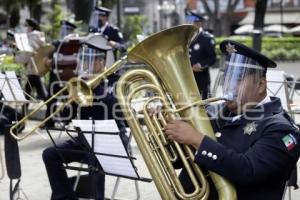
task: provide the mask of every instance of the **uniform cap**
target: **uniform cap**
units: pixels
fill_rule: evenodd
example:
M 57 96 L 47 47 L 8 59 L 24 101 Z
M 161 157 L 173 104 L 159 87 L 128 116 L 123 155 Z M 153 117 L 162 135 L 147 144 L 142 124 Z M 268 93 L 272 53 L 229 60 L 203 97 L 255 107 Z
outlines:
M 96 12 L 97 10 L 98 15 L 103 16 L 107 16 L 108 17 L 111 12 L 111 10 L 107 8 L 103 7 L 95 7 Z
M 32 27 L 34 31 L 35 30 L 39 30 L 40 28 L 39 29 L 39 24 L 35 19 L 31 18 L 27 19 L 26 20 L 26 25 Z
M 61 23 L 62 26 L 65 26 L 70 29 L 75 29 L 78 27 L 76 25 L 66 20 L 62 20 Z
M 220 50 L 224 53 L 230 55 L 233 53 L 242 55 L 258 62 L 262 67 L 267 68 L 274 68 L 278 65 L 276 63 L 267 57 L 263 55 L 255 50 L 244 45 L 238 42 L 231 40 L 225 40 L 220 43 Z
M 185 13 L 186 21 L 194 23 L 192 22 L 202 22 L 206 20 L 205 16 L 204 16 L 200 14 L 195 13 L 189 10 L 186 10 Z

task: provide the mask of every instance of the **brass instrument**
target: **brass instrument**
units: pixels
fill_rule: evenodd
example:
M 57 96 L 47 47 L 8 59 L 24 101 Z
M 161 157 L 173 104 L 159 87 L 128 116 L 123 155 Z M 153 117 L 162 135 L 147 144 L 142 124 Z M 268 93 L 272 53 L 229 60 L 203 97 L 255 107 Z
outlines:
M 149 37 L 131 50 L 128 55 L 128 59 L 133 61 L 145 63 L 150 66 L 154 73 L 148 70 L 143 69 L 130 71 L 123 75 L 118 82 L 117 87 L 117 96 L 125 116 L 129 125 L 162 199 L 207 199 L 209 190 L 200 168 L 194 162 L 194 154 L 191 148 L 186 145 L 180 145 L 177 143 L 169 144 L 163 133 L 163 126 L 167 123 L 160 113 L 159 119 L 154 116 L 150 117 L 147 110 L 148 104 L 156 100 L 160 100 L 166 112 L 167 118 L 175 118 L 179 114 L 181 118 L 185 119 L 198 130 L 214 138 L 214 133 L 205 110 L 203 106 L 197 107 L 193 107 L 196 105 L 203 105 L 211 101 L 220 100 L 219 98 L 211 99 L 204 101 L 199 101 L 201 98 L 192 71 L 187 50 L 192 37 L 196 31 L 195 27 L 187 25 L 183 25 L 166 30 Z M 145 121 L 149 134 L 145 134 L 131 109 L 131 101 L 135 94 L 144 89 L 153 91 L 159 95 L 149 99 L 144 106 L 143 112 L 145 117 Z M 172 165 L 171 159 L 172 157 L 181 159 L 195 189 L 191 194 L 185 193 L 179 181 Z M 215 185 L 219 195 L 219 199 L 230 200 L 236 199 L 236 195 L 235 188 L 225 179 L 215 173 L 211 172 L 209 173 Z M 147 83 L 130 90 L 129 87 L 142 80 Z M 177 108 L 172 108 L 168 100 L 170 97 Z M 177 154 L 173 153 L 177 150 Z
M 46 65 L 44 59 L 48 57 L 50 53 L 52 53 L 53 52 L 55 48 L 54 46 L 50 44 L 45 44 L 47 45 L 42 46 L 38 49 L 37 49 L 36 53 L 33 54 L 33 58 L 34 64 L 36 67 L 36 68 L 38 75 L 43 76 L 50 70 L 50 66 Z
M 167 120 L 179 117 L 185 119 L 198 130 L 214 138 L 213 131 L 205 110 L 203 106 L 204 104 L 212 101 L 219 100 L 219 98 L 211 99 L 204 101 L 198 100 L 201 99 L 192 71 L 187 50 L 189 44 L 197 30 L 197 28 L 191 25 L 182 25 L 160 32 L 149 37 L 140 43 L 128 53 L 128 60 L 138 62 L 142 62 L 150 66 L 151 70 L 141 69 L 137 69 L 129 71 L 122 76 L 118 82 L 117 87 L 117 94 L 120 105 L 132 132 L 162 199 L 207 199 L 209 195 L 209 190 L 207 182 L 204 175 L 198 165 L 194 163 L 194 154 L 191 148 L 186 145 L 181 145 L 176 142 L 171 142 L 166 139 L 163 132 L 164 126 Z M 75 101 L 82 105 L 89 105 L 92 101 L 92 88 L 98 85 L 100 81 L 110 74 L 116 71 L 121 65 L 127 61 L 127 57 L 124 57 L 104 72 L 98 75 L 93 79 L 86 82 L 75 77 L 69 81 L 67 86 L 57 93 L 53 98 L 65 90 L 69 91 L 70 98 L 69 102 Z M 158 95 L 150 98 L 144 106 L 143 110 L 145 118 L 145 122 L 149 132 L 146 136 L 130 105 L 131 101 L 140 90 L 152 90 Z M 233 200 L 237 198 L 235 188 L 225 179 L 213 172 L 209 172 L 219 195 L 219 199 L 226 200 Z M 182 161 L 184 167 L 194 186 L 194 190 L 191 194 L 185 192 L 180 182 L 173 166 L 173 162 L 179 159 Z M 147 108 L 150 103 L 157 100 L 162 102 L 164 110 L 158 117 L 150 116 Z M 13 130 L 26 121 L 27 116 L 12 127 L 10 131 L 13 137 L 17 139 L 23 139 L 32 133 L 38 126 L 21 138 L 13 134 Z M 53 116 L 50 116 L 41 123 L 45 122 Z M 131 84 L 137 82 L 146 84 Z M 39 111 L 38 107 L 33 113 Z

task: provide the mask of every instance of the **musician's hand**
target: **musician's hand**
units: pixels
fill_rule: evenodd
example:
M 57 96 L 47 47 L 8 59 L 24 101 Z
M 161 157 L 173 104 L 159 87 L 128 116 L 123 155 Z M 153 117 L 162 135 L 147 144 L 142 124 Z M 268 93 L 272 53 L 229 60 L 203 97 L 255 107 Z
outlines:
M 119 47 L 119 43 L 116 42 L 111 40 L 112 41 L 108 41 L 108 45 L 112 47 L 113 48 L 118 48 Z
M 203 71 L 203 68 L 200 63 L 197 63 L 193 65 L 192 68 L 194 72 L 199 72 Z
M 203 138 L 204 138 L 203 134 L 197 131 L 197 130 L 187 123 L 183 121 L 179 120 L 173 120 L 166 125 L 165 131 L 166 135 L 167 133 L 168 139 L 176 141 L 182 144 L 192 145 L 195 149 L 199 149 L 198 148 L 202 142 Z

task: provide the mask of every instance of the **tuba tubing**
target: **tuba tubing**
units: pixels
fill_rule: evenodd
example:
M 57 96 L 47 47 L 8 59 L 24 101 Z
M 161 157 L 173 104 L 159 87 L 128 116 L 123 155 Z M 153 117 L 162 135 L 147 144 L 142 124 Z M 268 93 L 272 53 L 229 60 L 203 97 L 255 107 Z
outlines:
M 159 78 L 160 84 L 160 88 L 170 95 L 173 102 L 178 110 L 180 110 L 180 117 L 187 119 L 190 124 L 198 130 L 212 138 L 215 139 L 213 130 L 206 112 L 203 106 L 191 106 L 201 99 L 193 74 L 190 64 L 188 53 L 188 46 L 198 29 L 191 25 L 182 25 L 162 31 L 147 38 L 132 49 L 128 54 L 129 61 L 141 62 L 148 65 L 155 73 Z M 165 158 L 157 159 L 157 155 L 153 151 L 141 129 L 140 124 L 136 121 L 129 105 L 131 99 L 125 94 L 129 89 L 125 87 L 127 82 L 136 79 L 141 79 L 141 77 L 148 77 L 148 72 L 142 72 L 138 71 L 128 72 L 121 77 L 117 85 L 117 95 L 125 116 L 134 136 L 162 199 L 199 199 L 197 195 L 193 197 L 182 194 L 174 194 L 175 189 L 181 191 L 180 186 L 176 189 L 170 185 L 170 181 L 165 181 L 172 175 L 167 175 L 162 177 L 168 169 L 161 169 L 160 166 L 165 164 L 157 164 Z M 215 173 L 209 172 L 221 200 L 233 200 L 237 198 L 235 189 L 229 181 Z M 194 155 L 189 147 L 184 146 L 182 151 L 190 154 L 192 160 L 194 160 Z M 206 199 L 208 195 L 203 195 L 200 199 Z M 199 167 L 194 165 L 191 167 L 196 169 Z

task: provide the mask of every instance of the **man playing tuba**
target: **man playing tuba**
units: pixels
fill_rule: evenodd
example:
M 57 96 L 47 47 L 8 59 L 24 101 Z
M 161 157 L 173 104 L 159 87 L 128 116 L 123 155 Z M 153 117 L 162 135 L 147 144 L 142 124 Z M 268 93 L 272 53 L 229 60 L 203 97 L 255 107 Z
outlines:
M 217 173 L 228 179 L 235 185 L 237 192 L 237 197 L 242 200 L 249 199 L 266 199 L 279 200 L 283 198 L 285 186 L 298 159 L 300 154 L 300 148 L 299 144 L 300 140 L 299 130 L 287 113 L 283 109 L 279 98 L 267 96 L 267 90 L 266 73 L 268 67 L 276 67 L 276 63 L 259 53 L 235 41 L 225 40 L 220 44 L 220 48 L 225 57 L 225 69 L 223 89 L 224 97 L 228 100 L 220 113 L 214 124 L 215 134 L 217 141 L 215 141 L 201 133 L 188 124 L 183 121 L 175 120 L 168 123 L 166 127 L 166 133 L 169 139 L 174 140 L 182 144 L 192 145 L 197 151 L 194 162 L 200 166 Z M 184 171 L 180 176 L 187 190 L 191 190 L 192 186 L 186 177 L 186 173 Z

